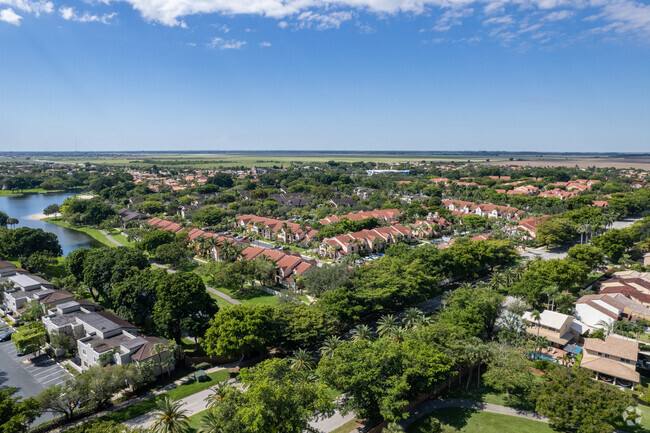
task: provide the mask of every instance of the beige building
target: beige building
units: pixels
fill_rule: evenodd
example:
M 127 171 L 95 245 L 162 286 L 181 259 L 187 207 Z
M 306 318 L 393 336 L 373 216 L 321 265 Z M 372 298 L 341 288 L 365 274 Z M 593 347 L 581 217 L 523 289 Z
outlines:
M 572 330 L 572 326 L 575 318 L 555 311 L 545 310 L 540 314 L 539 327 L 537 322 L 530 312 L 524 313 L 523 318 L 529 323 L 525 331 L 529 334 L 546 338 L 553 346 L 560 348 L 573 341 L 576 335 Z
M 636 366 L 638 355 L 638 343 L 634 341 L 625 339 L 611 335 L 608 335 L 604 341 L 597 338 L 586 338 L 583 350 L 583 358 L 580 365 L 583 368 L 596 372 L 597 378 L 606 380 L 611 378 L 613 383 L 626 386 L 640 382 L 640 375 L 636 370 Z

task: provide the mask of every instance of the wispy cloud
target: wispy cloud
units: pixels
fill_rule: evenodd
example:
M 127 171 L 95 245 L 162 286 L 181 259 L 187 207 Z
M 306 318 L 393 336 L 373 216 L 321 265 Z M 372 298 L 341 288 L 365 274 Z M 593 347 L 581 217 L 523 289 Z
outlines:
M 272 44 L 270 42 L 264 41 L 258 44 L 260 45 L 258 46 L 263 47 L 271 47 Z
M 78 13 L 74 7 L 67 7 L 63 6 L 58 10 L 61 16 L 64 20 L 80 22 L 84 23 L 95 22 L 106 24 L 111 24 L 118 13 L 114 13 L 99 15 L 92 14 L 86 10 L 81 14 Z
M 208 41 L 207 47 L 213 49 L 225 50 L 236 49 L 240 49 L 244 47 L 247 43 L 246 41 L 232 39 L 228 40 L 224 39 L 220 37 L 214 37 L 209 43 Z
M 18 26 L 20 25 L 20 21 L 22 17 L 14 12 L 12 8 L 6 8 L 8 9 L 1 10 L 0 13 L 0 21 L 2 21 L 13 25 Z
M 52 2 L 47 0 L 0 0 L 0 5 L 8 6 L 8 8 L 3 10 L 5 11 L 9 10 L 17 15 L 14 9 L 25 13 L 32 14 L 38 17 L 42 14 L 52 13 L 54 10 L 54 6 Z M 5 15 L 10 16 L 9 11 Z
M 298 27 L 303 29 L 315 27 L 318 30 L 323 30 L 339 28 L 343 22 L 351 20 L 353 17 L 353 13 L 349 11 L 344 11 L 327 13 L 325 14 L 315 13 L 311 11 L 305 11 L 298 15 L 297 19 L 299 22 Z

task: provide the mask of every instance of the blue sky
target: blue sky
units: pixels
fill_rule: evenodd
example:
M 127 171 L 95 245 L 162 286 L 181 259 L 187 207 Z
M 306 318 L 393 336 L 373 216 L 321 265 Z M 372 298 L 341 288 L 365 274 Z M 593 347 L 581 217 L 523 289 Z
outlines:
M 0 0 L 0 150 L 58 150 L 122 150 L 517 150 L 650 152 L 650 7 L 647 2 L 628 0 L 337 0 L 130 0 L 122 1 Z

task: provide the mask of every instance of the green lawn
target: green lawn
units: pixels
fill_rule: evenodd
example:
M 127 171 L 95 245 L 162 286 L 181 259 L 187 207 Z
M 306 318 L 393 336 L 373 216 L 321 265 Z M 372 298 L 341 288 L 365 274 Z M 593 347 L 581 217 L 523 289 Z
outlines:
M 470 400 L 498 405 L 511 407 L 519 409 L 534 411 L 534 403 L 529 399 L 523 400 L 514 394 L 509 396 L 504 393 L 499 392 L 482 384 L 481 388 L 477 388 L 476 373 L 475 371 L 469 389 L 466 389 L 466 384 L 465 380 L 460 386 L 454 384 L 451 389 L 444 394 L 444 399 L 463 399 Z M 536 384 L 542 381 L 541 376 L 533 376 Z
M 203 382 L 199 382 L 193 381 L 189 383 L 181 385 L 167 392 L 104 416 L 99 419 L 102 421 L 113 421 L 120 423 L 155 410 L 157 402 L 167 396 L 173 399 L 181 399 L 204 390 L 215 385 L 219 382 L 225 381 L 229 378 L 229 374 L 227 370 L 219 370 L 208 375 L 211 380 Z
M 331 431 L 331 433 L 349 433 L 353 431 L 358 427 L 361 425 L 357 419 L 353 419 Z
M 524 432 L 529 433 L 550 433 L 555 432 L 545 423 L 512 416 L 459 408 L 444 408 L 436 411 L 428 416 L 437 418 L 446 428 L 444 433 L 520 433 Z M 428 433 L 422 426 L 426 417 L 412 425 L 407 431 L 409 433 Z
M 110 236 L 114 239 L 120 243 L 125 246 L 135 246 L 135 242 L 131 240 L 130 240 L 118 230 L 114 229 L 109 232 Z
M 216 301 L 219 308 L 220 309 L 226 308 L 231 306 L 234 305 L 224 299 L 208 291 L 208 294 Z
M 44 221 L 60 226 L 85 233 L 100 243 L 105 246 L 112 247 L 116 247 L 117 245 L 110 241 L 96 229 L 92 229 L 87 227 L 79 226 L 75 226 L 71 224 L 64 221 L 57 217 L 52 217 L 43 219 Z
M 25 189 L 18 192 L 14 192 L 10 190 L 0 190 L 0 196 L 20 196 L 26 194 L 37 194 L 41 193 L 45 194 L 50 193 L 56 193 L 65 192 L 65 190 L 46 190 L 42 188 L 34 188 L 30 189 Z
M 241 292 L 223 287 L 216 287 L 208 276 L 202 275 L 200 276 L 206 284 L 214 289 L 246 304 L 269 305 L 274 306 L 279 303 L 279 297 L 262 291 L 258 289 L 249 289 L 245 292 Z M 214 297 L 217 295 L 211 295 Z

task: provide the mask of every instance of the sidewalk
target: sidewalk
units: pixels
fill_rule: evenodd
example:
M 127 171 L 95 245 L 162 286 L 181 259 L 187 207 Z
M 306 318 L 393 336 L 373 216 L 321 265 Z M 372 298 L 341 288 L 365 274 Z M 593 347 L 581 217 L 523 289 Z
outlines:
M 51 432 L 61 432 L 76 426 L 88 423 L 109 414 L 113 413 L 164 393 L 181 385 L 189 379 L 193 377 L 193 373 L 183 377 L 165 386 L 147 394 L 121 403 L 115 405 L 105 410 L 93 414 L 82 419 L 78 420 L 73 423 L 67 424 L 59 428 L 51 430 Z M 226 367 L 215 367 L 205 370 L 207 374 L 217 371 L 226 369 Z

